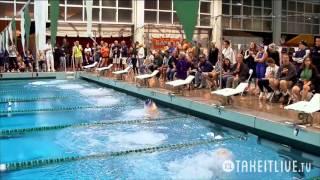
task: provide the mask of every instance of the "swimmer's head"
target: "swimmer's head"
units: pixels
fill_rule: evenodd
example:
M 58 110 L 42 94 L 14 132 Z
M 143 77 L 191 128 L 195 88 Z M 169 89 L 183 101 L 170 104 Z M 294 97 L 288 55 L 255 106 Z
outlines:
M 149 106 L 148 107 L 152 105 L 153 103 L 154 102 L 150 99 L 147 99 L 145 102 L 145 106 Z
M 225 159 L 232 159 L 233 157 L 233 153 L 229 150 L 225 148 L 219 148 L 213 151 L 213 152 L 217 157 Z

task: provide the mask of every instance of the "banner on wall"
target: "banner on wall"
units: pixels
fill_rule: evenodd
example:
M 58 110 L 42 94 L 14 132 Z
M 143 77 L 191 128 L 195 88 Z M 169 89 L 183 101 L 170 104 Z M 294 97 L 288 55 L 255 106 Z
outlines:
M 175 46 L 176 44 L 181 42 L 181 39 L 179 38 L 152 38 L 152 48 L 155 49 L 163 49 L 167 44 L 171 42 L 171 44 L 172 42 Z

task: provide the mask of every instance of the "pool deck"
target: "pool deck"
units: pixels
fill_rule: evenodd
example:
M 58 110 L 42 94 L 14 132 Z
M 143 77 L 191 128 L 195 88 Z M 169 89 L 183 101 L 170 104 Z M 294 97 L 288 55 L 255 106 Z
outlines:
M 118 80 L 108 72 L 108 77 L 103 77 L 91 72 L 76 72 L 76 77 L 95 82 L 105 86 L 109 87 L 137 96 L 154 99 L 159 103 L 169 105 L 194 115 L 202 117 L 216 123 L 219 123 L 237 129 L 243 130 L 280 143 L 318 155 L 320 155 L 320 113 L 314 113 L 313 127 L 299 127 L 299 133 L 295 136 L 294 131 L 295 127 L 286 123 L 287 122 L 296 123 L 300 122 L 296 112 L 280 109 L 278 104 L 269 103 L 264 101 L 259 101 L 257 97 L 252 95 L 234 97 L 234 103 L 230 106 L 216 106 L 213 104 L 219 104 L 220 97 L 211 95 L 209 89 L 200 89 L 184 90 L 183 95 L 172 95 L 171 90 L 165 87 L 163 81 L 157 82 L 153 79 L 150 79 L 150 88 L 138 87 L 134 80 L 133 75 L 129 76 L 124 76 L 124 80 Z M 71 73 L 58 72 L 60 73 L 40 73 L 35 77 L 33 73 L 31 77 L 30 73 L 4 73 L 0 75 L 0 80 L 25 77 L 29 78 L 52 78 L 63 79 L 71 77 L 75 75 Z

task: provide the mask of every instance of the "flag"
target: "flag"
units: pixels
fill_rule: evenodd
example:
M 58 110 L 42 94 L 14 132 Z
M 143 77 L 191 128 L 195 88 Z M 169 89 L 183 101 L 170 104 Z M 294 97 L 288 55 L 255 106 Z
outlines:
M 0 51 L 4 50 L 3 49 L 3 42 L 2 44 L 3 40 L 3 33 L 1 31 L 0 36 Z
M 29 38 L 30 30 L 31 22 L 31 18 L 29 12 L 29 4 L 27 5 L 26 6 L 24 10 L 24 28 L 25 32 L 26 44 L 26 49 L 29 49 Z
M 51 41 L 52 47 L 54 47 L 56 43 L 57 28 L 59 15 L 59 0 L 50 0 L 50 20 L 51 24 L 50 25 L 51 37 Z
M 87 33 L 89 37 L 92 37 L 92 9 L 93 1 L 91 0 L 86 0 L 86 9 L 87 25 Z
M 48 0 L 37 0 L 35 1 L 34 2 L 34 10 L 35 28 L 35 34 L 37 38 L 37 43 L 36 41 L 37 46 L 36 48 L 37 50 L 41 50 L 45 49 L 46 39 L 46 24 L 48 13 Z
M 14 41 L 15 46 L 17 46 L 16 29 L 16 21 L 14 17 L 12 20 L 11 26 L 12 26 L 13 41 L 14 39 L 13 43 Z
M 21 32 L 21 42 L 23 51 L 25 54 L 25 15 L 24 11 L 27 9 L 24 9 L 21 14 L 20 28 Z
M 10 44 L 13 44 L 13 40 L 12 27 L 12 22 L 10 22 L 8 26 L 7 25 L 7 29 L 9 34 L 10 41 Z
M 7 27 L 5 30 L 5 47 L 8 52 L 9 49 L 9 31 Z
M 193 35 L 194 30 L 197 23 L 198 15 L 199 4 L 199 0 L 173 0 L 174 5 L 174 9 L 175 9 L 180 23 L 182 24 L 186 37 L 186 39 L 190 42 L 192 41 Z

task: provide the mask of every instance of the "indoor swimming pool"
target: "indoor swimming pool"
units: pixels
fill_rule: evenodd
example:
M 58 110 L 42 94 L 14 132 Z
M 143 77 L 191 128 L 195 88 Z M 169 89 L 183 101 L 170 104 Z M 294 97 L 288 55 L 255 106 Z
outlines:
M 309 179 L 320 175 L 320 158 L 297 150 L 262 139 L 254 135 L 239 131 L 213 123 L 207 120 L 174 110 L 173 108 L 158 104 L 158 114 L 147 114 L 144 105 L 145 99 L 140 99 L 121 92 L 79 79 L 77 80 L 12 80 L 0 81 L 0 179 L 58 179 L 112 179 L 291 179 L 298 178 Z M 274 161 L 277 168 L 264 172 L 253 172 L 241 166 L 240 171 L 235 168 L 230 172 L 224 168 L 225 162 L 254 162 L 259 161 Z M 292 168 L 290 172 L 280 171 L 283 166 L 280 162 L 289 162 L 294 160 L 300 164 Z

